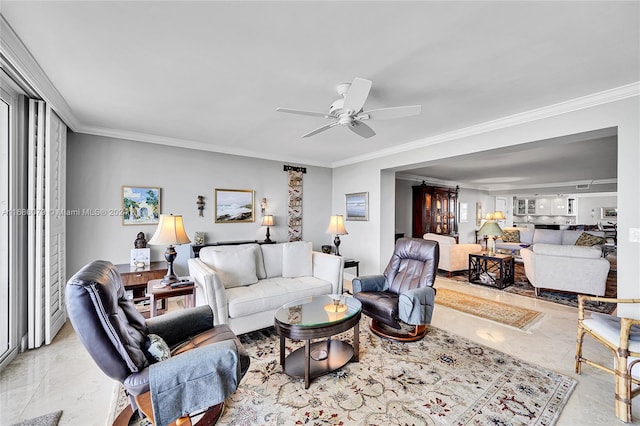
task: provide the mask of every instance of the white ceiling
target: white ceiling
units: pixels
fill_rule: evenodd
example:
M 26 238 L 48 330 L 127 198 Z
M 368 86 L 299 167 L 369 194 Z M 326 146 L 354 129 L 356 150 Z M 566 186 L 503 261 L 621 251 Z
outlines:
M 331 167 L 449 132 L 640 81 L 640 2 L 591 1 L 587 2 L 406 2 L 392 1 L 316 2 L 220 2 L 88 2 L 72 1 L 22 2 L 2 0 L 0 11 L 68 104 L 70 125 L 75 131 L 121 137 L 283 161 Z M 334 86 L 358 76 L 374 81 L 365 109 L 422 104 L 421 116 L 369 123 L 378 135 L 366 140 L 339 126 L 305 140 L 299 136 L 326 123 L 324 119 L 278 113 L 277 106 L 324 112 L 338 96 Z M 466 171 L 449 166 L 429 169 L 430 176 L 459 181 L 466 172 L 469 179 L 520 178 L 569 182 L 585 180 L 583 161 L 559 161 L 546 168 L 549 158 L 579 155 L 584 149 L 562 143 L 537 151 L 537 166 L 512 168 L 506 176 L 472 158 L 466 164 Z M 598 143 L 580 141 L 607 158 L 588 179 L 615 179 L 615 162 L 609 161 L 611 153 L 611 139 Z M 513 164 L 517 157 L 501 157 L 502 164 Z

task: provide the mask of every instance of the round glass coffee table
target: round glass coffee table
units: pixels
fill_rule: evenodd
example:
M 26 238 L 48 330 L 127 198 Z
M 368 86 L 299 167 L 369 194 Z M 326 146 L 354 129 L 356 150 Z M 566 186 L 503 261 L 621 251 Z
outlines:
M 289 376 L 305 378 L 305 390 L 309 387 L 311 379 L 326 374 L 343 366 L 351 360 L 359 362 L 359 322 L 361 315 L 361 304 L 357 299 L 338 295 L 323 295 L 304 298 L 286 304 L 276 311 L 274 322 L 275 329 L 280 337 L 280 364 Z M 285 338 L 305 341 L 305 345 L 293 352 L 285 358 Z M 353 346 L 340 340 L 332 340 L 331 337 L 352 328 L 354 331 Z M 312 339 L 322 339 L 326 340 L 311 343 Z

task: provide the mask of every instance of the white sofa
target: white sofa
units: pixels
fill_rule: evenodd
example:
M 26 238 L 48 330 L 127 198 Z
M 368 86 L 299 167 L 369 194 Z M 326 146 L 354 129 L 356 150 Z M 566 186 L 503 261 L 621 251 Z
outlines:
M 600 231 L 564 230 L 538 229 L 522 227 L 505 227 L 502 231 L 519 231 L 519 242 L 504 242 L 501 237 L 496 240 L 496 249 L 518 250 L 522 249 L 521 244 L 525 244 L 532 245 L 541 243 L 543 244 L 574 245 L 583 232 L 596 236 L 605 237 L 604 232 Z M 602 249 L 603 245 L 597 246 Z
M 450 277 L 452 272 L 466 270 L 468 269 L 469 261 L 469 253 L 480 253 L 483 247 L 479 244 L 458 244 L 454 238 L 450 236 L 430 233 L 423 234 L 423 239 L 428 240 L 432 240 L 438 242 L 440 255 L 439 259 L 438 268 L 448 272 Z
M 607 277 L 610 266 L 609 261 L 602 257 L 602 250 L 598 247 L 537 243 L 531 248 L 522 249 L 520 253 L 524 263 L 526 277 L 534 287 L 536 296 L 541 288 L 572 292 L 591 295 L 601 296 L 605 294 Z
M 329 294 L 342 294 L 343 257 L 312 251 L 311 242 L 295 242 L 275 244 L 251 244 L 205 247 L 200 250 L 199 258 L 192 258 L 188 260 L 189 273 L 194 279 L 196 287 L 196 306 L 208 304 L 214 310 L 214 324 L 228 324 L 235 334 L 240 334 L 274 325 L 274 312 L 284 304 L 307 296 Z

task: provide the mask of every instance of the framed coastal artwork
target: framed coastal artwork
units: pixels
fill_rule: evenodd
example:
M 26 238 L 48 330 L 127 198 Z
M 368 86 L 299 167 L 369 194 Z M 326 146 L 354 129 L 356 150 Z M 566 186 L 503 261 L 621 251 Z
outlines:
M 617 208 L 613 207 L 602 207 L 601 210 L 601 219 L 617 219 Z
M 368 221 L 368 192 L 360 192 L 358 193 L 351 193 L 345 195 L 346 201 L 346 215 L 345 219 L 353 221 Z
M 159 223 L 160 201 L 160 188 L 152 187 L 122 186 L 122 221 L 123 225 L 155 225 Z
M 220 189 L 215 189 L 215 223 L 230 223 L 251 222 L 255 222 L 254 194 L 254 190 Z

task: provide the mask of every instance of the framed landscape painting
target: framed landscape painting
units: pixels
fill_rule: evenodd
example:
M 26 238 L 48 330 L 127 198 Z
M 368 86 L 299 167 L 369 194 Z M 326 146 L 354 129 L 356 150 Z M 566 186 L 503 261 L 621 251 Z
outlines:
M 220 189 L 215 189 L 215 223 L 227 223 L 250 222 L 254 222 L 255 213 L 254 204 L 254 190 L 248 190 Z
M 160 201 L 160 188 L 147 187 L 122 186 L 122 217 L 123 225 L 153 225 L 159 223 Z
M 346 200 L 346 220 L 359 221 L 368 221 L 368 192 L 362 192 L 358 193 L 345 194 Z

